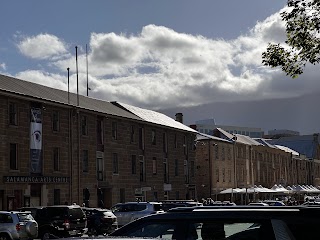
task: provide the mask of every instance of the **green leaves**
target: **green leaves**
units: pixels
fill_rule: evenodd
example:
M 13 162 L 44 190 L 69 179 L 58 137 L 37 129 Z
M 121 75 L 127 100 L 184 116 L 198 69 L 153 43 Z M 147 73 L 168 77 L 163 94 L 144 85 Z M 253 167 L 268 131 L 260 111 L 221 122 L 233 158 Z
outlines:
M 293 78 L 295 78 L 302 74 L 307 63 L 316 64 L 320 62 L 320 0 L 288 0 L 287 4 L 290 9 L 281 13 L 282 20 L 286 22 L 286 27 L 287 39 L 285 43 L 289 46 L 286 49 L 279 44 L 275 44 L 269 43 L 266 51 L 262 53 L 262 61 L 263 65 L 273 67 L 281 67 L 285 73 Z

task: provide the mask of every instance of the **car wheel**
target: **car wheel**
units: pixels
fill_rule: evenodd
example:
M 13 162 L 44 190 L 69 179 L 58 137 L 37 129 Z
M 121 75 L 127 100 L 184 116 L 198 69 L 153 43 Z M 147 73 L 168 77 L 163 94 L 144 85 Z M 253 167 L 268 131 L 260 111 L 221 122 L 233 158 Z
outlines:
M 51 232 L 45 232 L 42 236 L 42 238 L 40 239 L 45 240 L 50 239 L 51 234 L 49 233 Z
M 1 234 L 0 235 L 0 240 L 10 240 L 10 238 L 7 234 L 3 233 Z

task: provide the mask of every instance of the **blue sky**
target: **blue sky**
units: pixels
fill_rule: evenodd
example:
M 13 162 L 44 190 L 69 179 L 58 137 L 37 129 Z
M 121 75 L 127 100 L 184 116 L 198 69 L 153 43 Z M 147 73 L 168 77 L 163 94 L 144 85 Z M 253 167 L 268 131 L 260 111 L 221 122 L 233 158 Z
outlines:
M 311 93 L 319 90 L 318 82 L 319 71 L 317 67 L 308 66 L 306 73 L 297 79 L 291 79 L 279 70 L 263 67 L 261 63 L 261 54 L 269 42 L 281 42 L 285 40 L 284 24 L 278 16 L 287 2 L 283 0 L 226 0 L 222 1 L 210 0 L 187 0 L 135 1 L 131 0 L 87 1 L 82 0 L 72 1 L 9 0 L 1 2 L 0 27 L 0 73 L 67 91 L 67 67 L 70 68 L 71 91 L 76 92 L 75 61 L 75 46 L 79 46 L 79 73 L 80 93 L 86 95 L 86 60 L 85 47 L 88 43 L 88 50 L 90 97 L 127 103 L 136 106 L 155 110 L 173 107 L 186 107 L 215 102 L 240 101 L 296 97 Z

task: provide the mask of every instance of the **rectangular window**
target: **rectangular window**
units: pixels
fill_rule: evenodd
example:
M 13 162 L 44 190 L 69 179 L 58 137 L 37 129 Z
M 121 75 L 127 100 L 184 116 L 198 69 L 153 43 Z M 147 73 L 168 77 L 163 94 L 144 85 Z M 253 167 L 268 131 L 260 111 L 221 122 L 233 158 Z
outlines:
M 222 171 L 222 181 L 225 182 L 225 168 L 223 168 Z
M 87 123 L 87 118 L 86 116 L 82 116 L 81 119 L 81 133 L 82 135 L 86 135 L 88 134 Z
M 135 128 L 133 124 L 131 127 L 131 129 L 130 142 L 133 143 L 134 142 L 135 132 Z
M 183 145 L 184 149 L 184 153 L 187 157 L 188 152 L 187 151 L 187 138 L 188 137 L 184 136 Z
M 54 189 L 54 203 L 52 204 L 56 205 L 60 205 L 60 189 Z
M 97 117 L 97 123 L 96 127 L 97 135 L 97 144 L 99 145 L 103 145 L 104 141 L 104 136 L 103 134 L 104 130 L 103 123 L 103 118 L 101 117 Z
M 219 149 L 218 145 L 215 145 L 215 159 L 219 159 Z
M 227 155 L 228 160 L 231 160 L 231 149 L 229 146 L 227 149 L 227 154 L 228 156 Z
M 97 180 L 99 181 L 103 181 L 103 158 L 101 157 L 97 157 Z
M 89 166 L 87 165 L 89 164 L 88 159 L 89 158 L 88 154 L 88 150 L 83 150 L 82 163 L 83 161 L 83 172 L 86 172 L 87 174 Z
M 194 177 L 195 175 L 194 161 L 191 161 L 190 164 L 190 173 L 191 177 Z
M 146 180 L 145 177 L 145 165 L 144 156 L 140 155 L 139 158 L 139 162 L 140 178 L 140 182 L 144 182 Z
M 13 143 L 10 143 L 10 169 L 12 170 L 16 170 L 18 169 L 17 154 L 17 144 Z
M 59 131 L 59 112 L 57 111 L 53 111 L 52 116 L 52 130 L 56 132 Z
M 178 165 L 178 159 L 175 159 L 175 168 L 174 173 L 175 171 L 175 176 L 178 176 L 179 175 L 179 171 L 177 170 L 179 170 Z
M 184 169 L 185 183 L 189 183 L 189 174 L 188 165 L 188 161 L 186 160 L 184 160 Z
M 9 103 L 9 124 L 12 125 L 17 125 L 17 105 L 14 103 Z
M 56 147 L 54 148 L 53 149 L 53 167 L 54 171 L 59 171 L 60 169 L 60 154 L 59 149 L 60 148 Z
M 156 130 L 154 129 L 152 129 L 151 136 L 152 134 L 151 139 L 152 145 L 156 145 Z
M 132 174 L 136 174 L 136 155 L 132 155 L 131 159 L 132 167 L 131 166 L 132 170 Z
M 112 139 L 115 140 L 117 139 L 117 122 L 112 122 Z
M 178 147 L 177 134 L 175 134 L 174 137 L 174 148 L 177 148 Z
M 224 162 L 225 159 L 225 149 L 226 148 L 222 147 L 221 152 L 221 157 Z
M 139 149 L 144 150 L 144 146 L 145 148 L 144 143 L 144 129 L 145 128 L 141 127 L 139 129 Z
M 219 169 L 216 169 L 216 181 L 219 182 Z
M 169 183 L 169 172 L 168 163 L 168 159 L 166 158 L 163 159 L 164 175 L 164 183 Z
M 157 174 L 157 162 L 156 157 L 153 157 L 152 164 L 152 172 L 154 175 Z
M 119 168 L 118 163 L 118 155 L 117 153 L 113 153 L 113 174 L 117 174 L 119 173 L 119 169 L 117 168 Z
M 168 153 L 168 142 L 167 133 L 163 133 L 163 151 L 164 153 Z

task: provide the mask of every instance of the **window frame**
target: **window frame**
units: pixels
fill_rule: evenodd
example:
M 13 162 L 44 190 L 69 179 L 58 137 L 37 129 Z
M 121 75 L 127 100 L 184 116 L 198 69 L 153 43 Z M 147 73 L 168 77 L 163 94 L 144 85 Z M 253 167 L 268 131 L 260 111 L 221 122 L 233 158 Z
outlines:
M 152 174 L 155 175 L 157 174 L 157 159 L 158 158 L 154 157 L 152 159 Z
M 139 178 L 140 182 L 146 182 L 146 172 L 145 159 L 143 155 L 139 155 Z
M 8 121 L 9 125 L 16 126 L 18 125 L 18 118 L 17 103 L 13 102 L 9 102 L 8 105 Z M 11 107 L 12 105 L 12 109 Z M 11 111 L 12 110 L 14 111 Z
M 96 172 L 97 180 L 99 181 L 103 181 L 104 179 L 103 173 L 104 169 L 103 158 L 102 156 L 98 156 L 96 159 L 96 168 L 97 174 Z
M 156 130 L 154 129 L 152 129 L 151 134 L 151 143 L 152 145 L 156 145 Z
M 169 183 L 169 165 L 168 158 L 164 158 L 163 160 L 163 164 L 164 176 L 163 174 L 164 178 L 164 183 L 167 184 Z
M 60 130 L 60 115 L 59 111 L 55 110 L 53 110 L 52 115 L 52 131 L 55 132 L 59 132 Z
M 119 164 L 118 155 L 117 153 L 113 153 L 112 156 L 112 173 L 115 174 L 119 174 Z
M 136 175 L 137 173 L 137 156 L 135 155 L 131 155 L 131 174 Z
M 86 149 L 82 151 L 82 172 L 84 173 L 88 173 L 89 171 L 89 151 Z
M 111 129 L 112 135 L 112 140 L 117 140 L 118 138 L 118 128 L 117 124 L 118 125 L 116 121 L 112 121 L 111 125 L 112 131 Z
M 81 135 L 83 136 L 87 136 L 88 134 L 88 121 L 87 116 L 82 115 L 81 118 Z
M 54 147 L 53 150 L 53 170 L 56 171 L 60 171 L 60 149 L 58 147 Z

